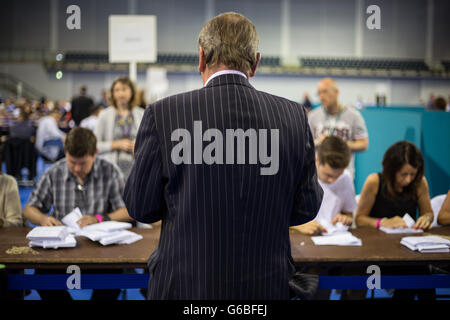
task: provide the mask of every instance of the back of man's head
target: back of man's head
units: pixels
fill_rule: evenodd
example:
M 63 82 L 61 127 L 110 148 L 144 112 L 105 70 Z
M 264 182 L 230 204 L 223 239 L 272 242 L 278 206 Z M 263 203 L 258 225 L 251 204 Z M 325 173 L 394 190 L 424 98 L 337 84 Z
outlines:
M 96 137 L 92 131 L 88 129 L 80 127 L 76 127 L 69 132 L 66 137 L 65 144 L 65 151 L 69 153 L 73 157 L 80 158 L 88 155 L 92 156 L 96 154 L 97 149 L 96 145 L 97 141 Z
M 198 39 L 198 45 L 202 47 L 205 57 L 207 66 L 212 69 L 222 64 L 231 69 L 238 70 L 247 73 L 251 73 L 252 68 L 257 62 L 257 55 L 259 40 L 258 35 L 254 26 L 251 21 L 242 15 L 234 12 L 227 12 L 214 17 L 205 24 L 200 32 Z
M 351 152 L 346 142 L 342 138 L 335 136 L 327 136 L 322 142 L 319 146 L 317 152 L 318 159 L 320 164 L 323 165 L 328 164 L 331 168 L 336 169 L 343 169 L 347 167 L 350 161 L 351 156 Z
M 81 86 L 79 91 L 80 95 L 85 96 L 87 93 L 87 87 L 83 85 L 84 86 Z

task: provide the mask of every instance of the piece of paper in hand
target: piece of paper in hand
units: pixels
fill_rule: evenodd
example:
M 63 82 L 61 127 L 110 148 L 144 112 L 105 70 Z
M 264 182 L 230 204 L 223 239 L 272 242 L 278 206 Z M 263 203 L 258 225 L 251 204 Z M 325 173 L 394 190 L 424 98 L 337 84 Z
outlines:
M 408 228 L 413 228 L 414 224 L 415 226 L 415 222 L 414 220 L 407 212 L 403 217 L 403 219 L 405 222 Z
M 67 226 L 70 227 L 70 231 L 81 229 L 78 223 L 76 222 L 82 218 L 82 215 L 80 209 L 77 207 L 71 212 L 65 216 L 63 217 L 61 221 Z
M 328 232 L 322 232 L 322 235 L 326 236 L 340 233 L 344 233 L 348 231 L 349 227 L 344 225 L 340 222 L 338 222 L 334 225 L 330 223 L 327 223 L 323 221 L 323 223 L 319 222 L 327 231 Z

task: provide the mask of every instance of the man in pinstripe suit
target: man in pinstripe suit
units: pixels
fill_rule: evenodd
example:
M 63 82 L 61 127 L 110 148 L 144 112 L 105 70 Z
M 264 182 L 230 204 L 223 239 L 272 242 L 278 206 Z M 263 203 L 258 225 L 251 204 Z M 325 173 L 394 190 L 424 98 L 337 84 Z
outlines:
M 217 16 L 206 23 L 199 35 L 199 69 L 204 85 L 201 89 L 169 97 L 156 102 L 147 108 L 137 136 L 135 151 L 136 161 L 125 188 L 124 197 L 130 216 L 143 223 L 151 223 L 162 220 L 162 229 L 158 248 L 149 258 L 149 299 L 285 299 L 289 297 L 288 281 L 292 271 L 289 232 L 289 226 L 302 224 L 313 220 L 321 204 L 322 192 L 317 180 L 314 158 L 314 144 L 304 109 L 297 103 L 256 90 L 248 81 L 254 74 L 261 56 L 257 51 L 258 37 L 253 24 L 242 15 L 230 12 Z

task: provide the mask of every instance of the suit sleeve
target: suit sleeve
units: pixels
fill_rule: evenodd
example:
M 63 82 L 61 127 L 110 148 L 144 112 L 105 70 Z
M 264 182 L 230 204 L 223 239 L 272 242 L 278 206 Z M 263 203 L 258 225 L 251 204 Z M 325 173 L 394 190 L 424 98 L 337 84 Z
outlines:
M 135 147 L 135 162 L 125 186 L 124 195 L 125 204 L 127 208 L 129 215 L 137 221 L 145 223 L 152 223 L 161 220 L 166 210 L 164 195 L 164 186 L 162 174 L 162 161 L 160 145 L 156 130 L 156 126 L 152 106 L 149 106 L 145 112 L 137 135 Z
M 315 155 L 314 142 L 309 124 L 305 123 L 305 132 L 304 136 L 305 138 L 304 159 L 301 177 L 295 194 L 294 203 L 294 209 L 291 216 L 290 225 L 293 226 L 306 223 L 314 219 L 319 211 L 323 195 L 323 191 L 318 181 L 315 163 Z

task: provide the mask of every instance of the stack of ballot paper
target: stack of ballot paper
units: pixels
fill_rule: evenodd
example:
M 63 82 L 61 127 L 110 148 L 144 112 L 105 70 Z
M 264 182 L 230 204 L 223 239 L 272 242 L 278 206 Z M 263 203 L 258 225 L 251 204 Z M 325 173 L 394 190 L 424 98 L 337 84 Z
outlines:
M 424 253 L 450 252 L 450 241 L 444 238 L 437 236 L 418 236 L 414 237 L 406 237 L 402 238 L 400 243 L 405 246 L 414 251 L 418 251 Z
M 352 235 L 350 232 L 346 231 L 347 232 L 338 232 L 334 234 L 330 235 L 311 237 L 311 238 L 315 245 L 328 245 L 349 246 L 360 246 L 362 245 L 362 241 L 358 238 Z
M 69 231 L 77 236 L 83 236 L 88 238 L 93 241 L 99 241 L 102 245 L 117 244 L 129 244 L 141 240 L 142 236 L 133 232 L 124 230 L 132 227 L 132 223 L 113 221 L 108 221 L 90 225 L 80 228 L 77 222 L 82 216 L 81 211 L 77 208 L 62 219 L 62 222 L 69 227 Z
M 423 230 L 419 229 L 414 229 L 415 222 L 413 218 L 407 213 L 402 217 L 405 222 L 407 226 L 407 228 L 390 228 L 380 227 L 380 230 L 386 233 L 390 234 L 409 233 L 423 233 Z
M 47 226 L 45 227 L 35 227 L 27 234 L 26 238 L 30 240 L 29 245 L 31 247 L 55 248 L 64 247 L 76 247 L 76 241 L 74 236 L 69 234 L 67 227 L 63 226 Z
M 77 233 L 78 236 L 84 236 L 88 238 L 93 241 L 99 241 L 102 245 L 119 244 L 130 244 L 140 240 L 143 238 L 142 236 L 133 232 L 124 229 L 132 228 L 130 223 L 110 221 L 100 223 L 87 226 L 79 230 Z
M 113 221 L 108 221 L 94 224 L 81 228 L 77 222 L 83 217 L 79 208 L 76 208 L 61 220 L 66 226 L 40 227 L 36 227 L 27 234 L 26 238 L 30 240 L 29 247 L 37 246 L 45 248 L 76 247 L 76 241 L 75 236 L 84 236 L 93 241 L 99 241 L 102 245 L 119 244 L 130 244 L 142 239 L 142 236 L 133 232 L 125 230 L 132 227 L 132 223 Z

